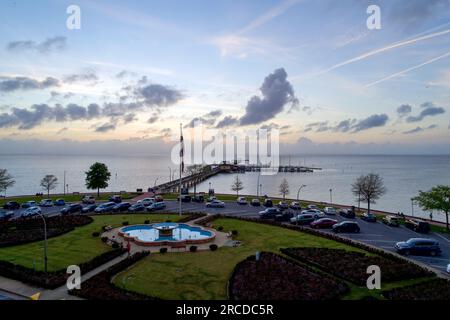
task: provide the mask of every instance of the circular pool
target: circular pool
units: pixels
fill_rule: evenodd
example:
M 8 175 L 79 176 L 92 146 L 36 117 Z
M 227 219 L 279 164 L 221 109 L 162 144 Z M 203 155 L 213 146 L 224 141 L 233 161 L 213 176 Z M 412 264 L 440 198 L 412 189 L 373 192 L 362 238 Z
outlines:
M 151 225 L 137 225 L 124 227 L 119 231 L 119 235 L 121 236 L 126 240 L 132 241 L 139 245 L 148 246 L 162 246 L 166 245 L 173 246 L 191 244 L 198 244 L 210 242 L 216 238 L 214 232 L 206 230 L 200 227 L 191 226 L 187 224 L 167 223 L 158 223 Z

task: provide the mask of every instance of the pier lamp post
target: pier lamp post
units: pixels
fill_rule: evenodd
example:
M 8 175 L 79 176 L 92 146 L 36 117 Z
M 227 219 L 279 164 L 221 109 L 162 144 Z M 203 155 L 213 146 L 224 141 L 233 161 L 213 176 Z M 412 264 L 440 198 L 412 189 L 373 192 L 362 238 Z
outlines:
M 333 203 L 332 198 L 332 189 L 331 188 L 329 189 L 330 195 L 330 204 L 332 204 Z
M 415 199 L 411 198 L 411 205 L 412 211 L 411 211 L 413 218 L 414 216 L 414 200 Z
M 168 165 L 169 173 L 169 181 L 173 180 L 172 179 L 171 167 L 169 166 Z
M 260 181 L 260 172 L 258 172 L 257 185 L 257 198 L 259 198 Z
M 262 196 L 262 184 L 259 184 L 259 192 Z
M 299 187 L 297 194 L 297 201 L 299 201 L 299 196 L 301 189 L 307 186 L 308 185 L 303 185 Z
M 44 270 L 47 275 L 48 256 L 47 255 L 47 227 L 45 219 L 45 217 L 40 213 L 37 214 L 42 218 L 44 226 Z
M 157 177 L 154 182 L 154 189 L 156 186 L 156 184 L 159 178 L 160 177 Z

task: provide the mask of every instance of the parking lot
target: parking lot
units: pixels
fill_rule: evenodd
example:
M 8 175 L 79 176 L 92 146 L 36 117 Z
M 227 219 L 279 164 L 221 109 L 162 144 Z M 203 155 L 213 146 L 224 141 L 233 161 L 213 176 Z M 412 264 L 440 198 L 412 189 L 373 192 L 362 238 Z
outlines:
M 369 222 L 356 218 L 355 220 L 360 226 L 361 232 L 357 234 L 352 234 L 340 233 L 339 235 L 391 251 L 395 251 L 394 246 L 396 242 L 405 241 L 411 238 L 430 238 L 439 241 L 442 252 L 440 256 L 436 257 L 426 256 L 410 256 L 410 258 L 427 265 L 442 272 L 446 271 L 447 266 L 450 262 L 450 236 L 433 232 L 426 234 L 418 233 L 403 226 L 396 227 L 392 227 L 379 222 Z M 195 203 L 191 202 L 187 203 L 182 202 L 182 212 L 207 212 L 213 214 L 224 214 L 232 216 L 247 217 L 258 217 L 258 212 L 264 210 L 264 206 L 256 207 L 248 205 L 240 205 L 234 202 L 226 202 L 225 208 L 206 208 L 205 203 Z M 62 207 L 52 207 L 42 208 L 42 213 L 46 216 L 52 216 L 59 215 Z M 166 210 L 172 212 L 178 212 L 179 208 L 179 202 L 172 200 L 165 201 L 167 206 Z M 341 221 L 349 220 L 338 215 L 328 217 Z M 14 210 L 14 218 L 20 217 L 21 213 L 24 209 Z M 321 229 L 326 232 L 332 232 L 331 230 Z

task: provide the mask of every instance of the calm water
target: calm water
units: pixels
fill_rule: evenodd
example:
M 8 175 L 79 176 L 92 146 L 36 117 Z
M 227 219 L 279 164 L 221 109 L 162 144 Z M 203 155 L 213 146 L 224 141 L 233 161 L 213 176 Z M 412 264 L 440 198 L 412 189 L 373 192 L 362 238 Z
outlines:
M 284 177 L 288 180 L 290 187 L 290 197 L 296 198 L 299 185 L 308 185 L 300 191 L 300 199 L 307 199 L 319 201 L 330 201 L 330 187 L 334 203 L 347 204 L 357 204 L 350 191 L 352 182 L 358 175 L 372 172 L 379 173 L 383 178 L 388 191 L 373 207 L 377 209 L 410 214 L 412 209 L 410 198 L 417 194 L 418 190 L 427 190 L 437 184 L 450 184 L 450 156 L 336 156 L 311 156 L 291 157 L 290 162 L 294 165 L 320 166 L 323 170 L 312 173 L 281 173 L 271 176 L 260 176 L 260 184 L 262 184 L 262 193 L 271 196 L 278 196 L 278 187 Z M 4 156 L 0 157 L 0 168 L 6 168 L 16 179 L 16 185 L 8 191 L 8 195 L 32 194 L 42 191 L 39 185 L 40 179 L 46 174 L 55 174 L 60 182 L 55 192 L 63 192 L 63 177 L 66 170 L 66 182 L 69 186 L 69 192 L 87 192 L 84 184 L 85 172 L 93 162 L 98 161 L 107 164 L 112 174 L 110 184 L 106 191 L 134 190 L 138 188 L 146 189 L 154 184 L 168 181 L 170 170 L 174 173 L 177 167 L 165 156 L 143 157 L 75 156 Z M 234 174 L 221 174 L 197 186 L 197 191 L 207 191 L 210 183 L 216 192 L 230 193 Z M 245 189 L 241 193 L 256 194 L 258 173 L 240 174 Z M 433 219 L 444 220 L 442 215 L 434 212 Z M 282 157 L 281 164 L 288 164 L 290 158 Z M 415 207 L 415 215 L 420 214 L 420 209 Z M 427 218 L 430 213 L 424 213 Z

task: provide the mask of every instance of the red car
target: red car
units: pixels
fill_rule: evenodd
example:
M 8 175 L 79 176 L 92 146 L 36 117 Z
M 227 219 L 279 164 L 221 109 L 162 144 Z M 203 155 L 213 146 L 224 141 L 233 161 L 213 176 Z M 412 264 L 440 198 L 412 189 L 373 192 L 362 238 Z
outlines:
M 327 218 L 322 218 L 315 221 L 314 221 L 310 224 L 312 228 L 333 228 L 331 227 L 339 221 L 333 219 Z

